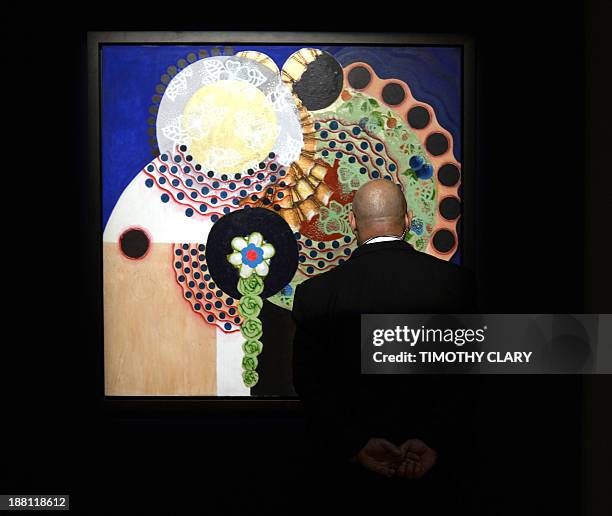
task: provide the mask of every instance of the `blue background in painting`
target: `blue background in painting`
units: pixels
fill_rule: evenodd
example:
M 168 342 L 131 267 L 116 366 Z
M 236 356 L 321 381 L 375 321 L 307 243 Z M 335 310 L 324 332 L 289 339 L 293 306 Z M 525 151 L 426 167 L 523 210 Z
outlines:
M 167 68 L 191 52 L 197 54 L 203 48 L 210 54 L 213 46 L 109 46 L 102 47 L 101 58 L 102 146 L 103 228 L 123 190 L 146 164 L 153 159 L 149 142 L 147 119 L 152 116 L 149 112 L 156 86 Z M 381 78 L 397 78 L 408 84 L 415 98 L 432 106 L 441 125 L 452 134 L 456 158 L 461 161 L 461 49 L 449 47 L 363 47 L 319 46 L 331 54 L 344 66 L 356 61 L 368 62 Z M 270 56 L 280 68 L 290 55 L 304 46 L 238 46 L 232 47 L 235 53 L 244 50 L 258 50 Z

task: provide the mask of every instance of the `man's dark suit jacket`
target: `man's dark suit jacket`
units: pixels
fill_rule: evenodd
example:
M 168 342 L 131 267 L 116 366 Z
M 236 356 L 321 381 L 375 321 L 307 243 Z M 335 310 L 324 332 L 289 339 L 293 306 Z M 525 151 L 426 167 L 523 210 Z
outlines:
M 294 296 L 293 316 L 296 326 L 293 356 L 293 379 L 295 388 L 304 405 L 314 436 L 320 438 L 319 444 L 341 461 L 347 463 L 371 437 L 384 437 L 398 445 L 410 438 L 419 438 L 438 452 L 440 461 L 461 451 L 466 415 L 473 404 L 467 375 L 360 375 L 360 313 L 474 313 L 476 309 L 476 289 L 474 275 L 466 269 L 414 250 L 408 243 L 397 240 L 361 245 L 345 263 L 298 286 Z

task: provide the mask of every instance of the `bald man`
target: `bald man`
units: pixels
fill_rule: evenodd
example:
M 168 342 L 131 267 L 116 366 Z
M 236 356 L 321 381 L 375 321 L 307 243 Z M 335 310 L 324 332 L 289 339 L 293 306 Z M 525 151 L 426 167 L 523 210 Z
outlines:
M 462 484 L 458 477 L 466 477 L 467 451 L 471 391 L 465 378 L 419 375 L 360 375 L 360 315 L 364 313 L 472 313 L 476 311 L 476 289 L 473 274 L 466 269 L 414 250 L 404 239 L 411 222 L 405 198 L 399 186 L 388 180 L 381 179 L 367 182 L 355 194 L 349 221 L 359 246 L 344 264 L 304 282 L 295 291 L 293 317 L 296 327 L 293 354 L 293 382 L 305 408 L 312 441 L 310 454 L 313 479 L 319 479 L 320 494 L 327 499 L 335 494 L 339 510 L 359 509 L 372 500 L 377 508 L 409 514 L 414 509 L 420 514 L 457 513 L 462 510 L 448 501 Z
M 398 185 L 383 179 L 377 179 L 369 182 L 362 186 L 356 193 L 353 200 L 352 210 L 349 215 L 349 223 L 357 239 L 358 245 L 375 242 L 393 240 L 403 240 L 406 232 L 410 226 L 410 217 L 407 211 L 407 204 L 404 196 Z

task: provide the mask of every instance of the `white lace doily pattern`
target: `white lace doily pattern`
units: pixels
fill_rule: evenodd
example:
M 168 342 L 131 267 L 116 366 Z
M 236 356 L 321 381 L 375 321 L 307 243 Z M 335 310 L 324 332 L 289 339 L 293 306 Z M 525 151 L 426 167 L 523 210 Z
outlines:
M 194 62 L 177 74 L 167 86 L 160 103 L 156 124 L 157 141 L 160 153 L 171 153 L 179 145 L 187 146 L 187 152 L 201 158 L 203 168 L 218 172 L 244 173 L 248 168 L 253 168 L 270 152 L 274 153 L 279 164 L 286 167 L 298 159 L 303 146 L 303 136 L 299 113 L 289 89 L 282 83 L 280 75 L 261 63 L 245 57 L 235 56 L 214 56 Z M 224 147 L 224 140 L 208 146 L 206 139 L 212 131 L 218 131 L 241 143 L 241 149 L 229 144 Z

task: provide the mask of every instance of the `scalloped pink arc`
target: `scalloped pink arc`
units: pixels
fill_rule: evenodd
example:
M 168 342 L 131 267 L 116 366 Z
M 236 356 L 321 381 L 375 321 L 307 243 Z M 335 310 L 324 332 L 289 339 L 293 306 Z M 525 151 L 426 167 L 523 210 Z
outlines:
M 461 177 L 455 186 L 447 187 L 440 183 L 437 176 L 438 171 L 444 164 L 453 164 L 458 168 L 461 175 L 461 165 L 454 156 L 452 135 L 438 123 L 434 109 L 429 105 L 414 98 L 408 85 L 403 81 L 396 79 L 384 79 L 379 77 L 371 66 L 364 62 L 355 62 L 344 68 L 344 84 L 355 91 L 365 93 L 377 99 L 381 104 L 397 114 L 417 136 L 426 152 L 428 159 L 434 168 L 434 178 L 437 192 L 438 206 L 439 200 L 452 195 L 460 200 L 459 189 L 461 182 Z M 427 253 L 448 261 L 456 250 L 458 245 L 457 224 L 460 217 L 453 221 L 448 221 L 440 216 L 437 205 L 435 223 L 426 249 Z M 452 232 L 455 238 L 455 244 L 449 253 L 441 253 L 434 248 L 432 243 L 435 232 L 441 229 L 447 229 Z M 407 117 L 409 110 L 417 106 L 421 106 L 427 109 L 430 115 L 430 122 L 424 129 L 413 129 L 408 122 Z M 435 156 L 428 152 L 425 145 L 426 140 L 429 135 L 437 132 L 441 133 L 446 137 L 449 144 L 447 151 L 441 155 Z M 388 83 L 395 83 L 401 85 L 405 93 L 405 98 L 401 103 L 393 106 L 387 104 L 383 101 L 382 90 Z M 349 72 L 356 67 L 362 67 L 367 69 L 372 77 L 366 88 L 359 89 L 351 87 L 348 78 Z

